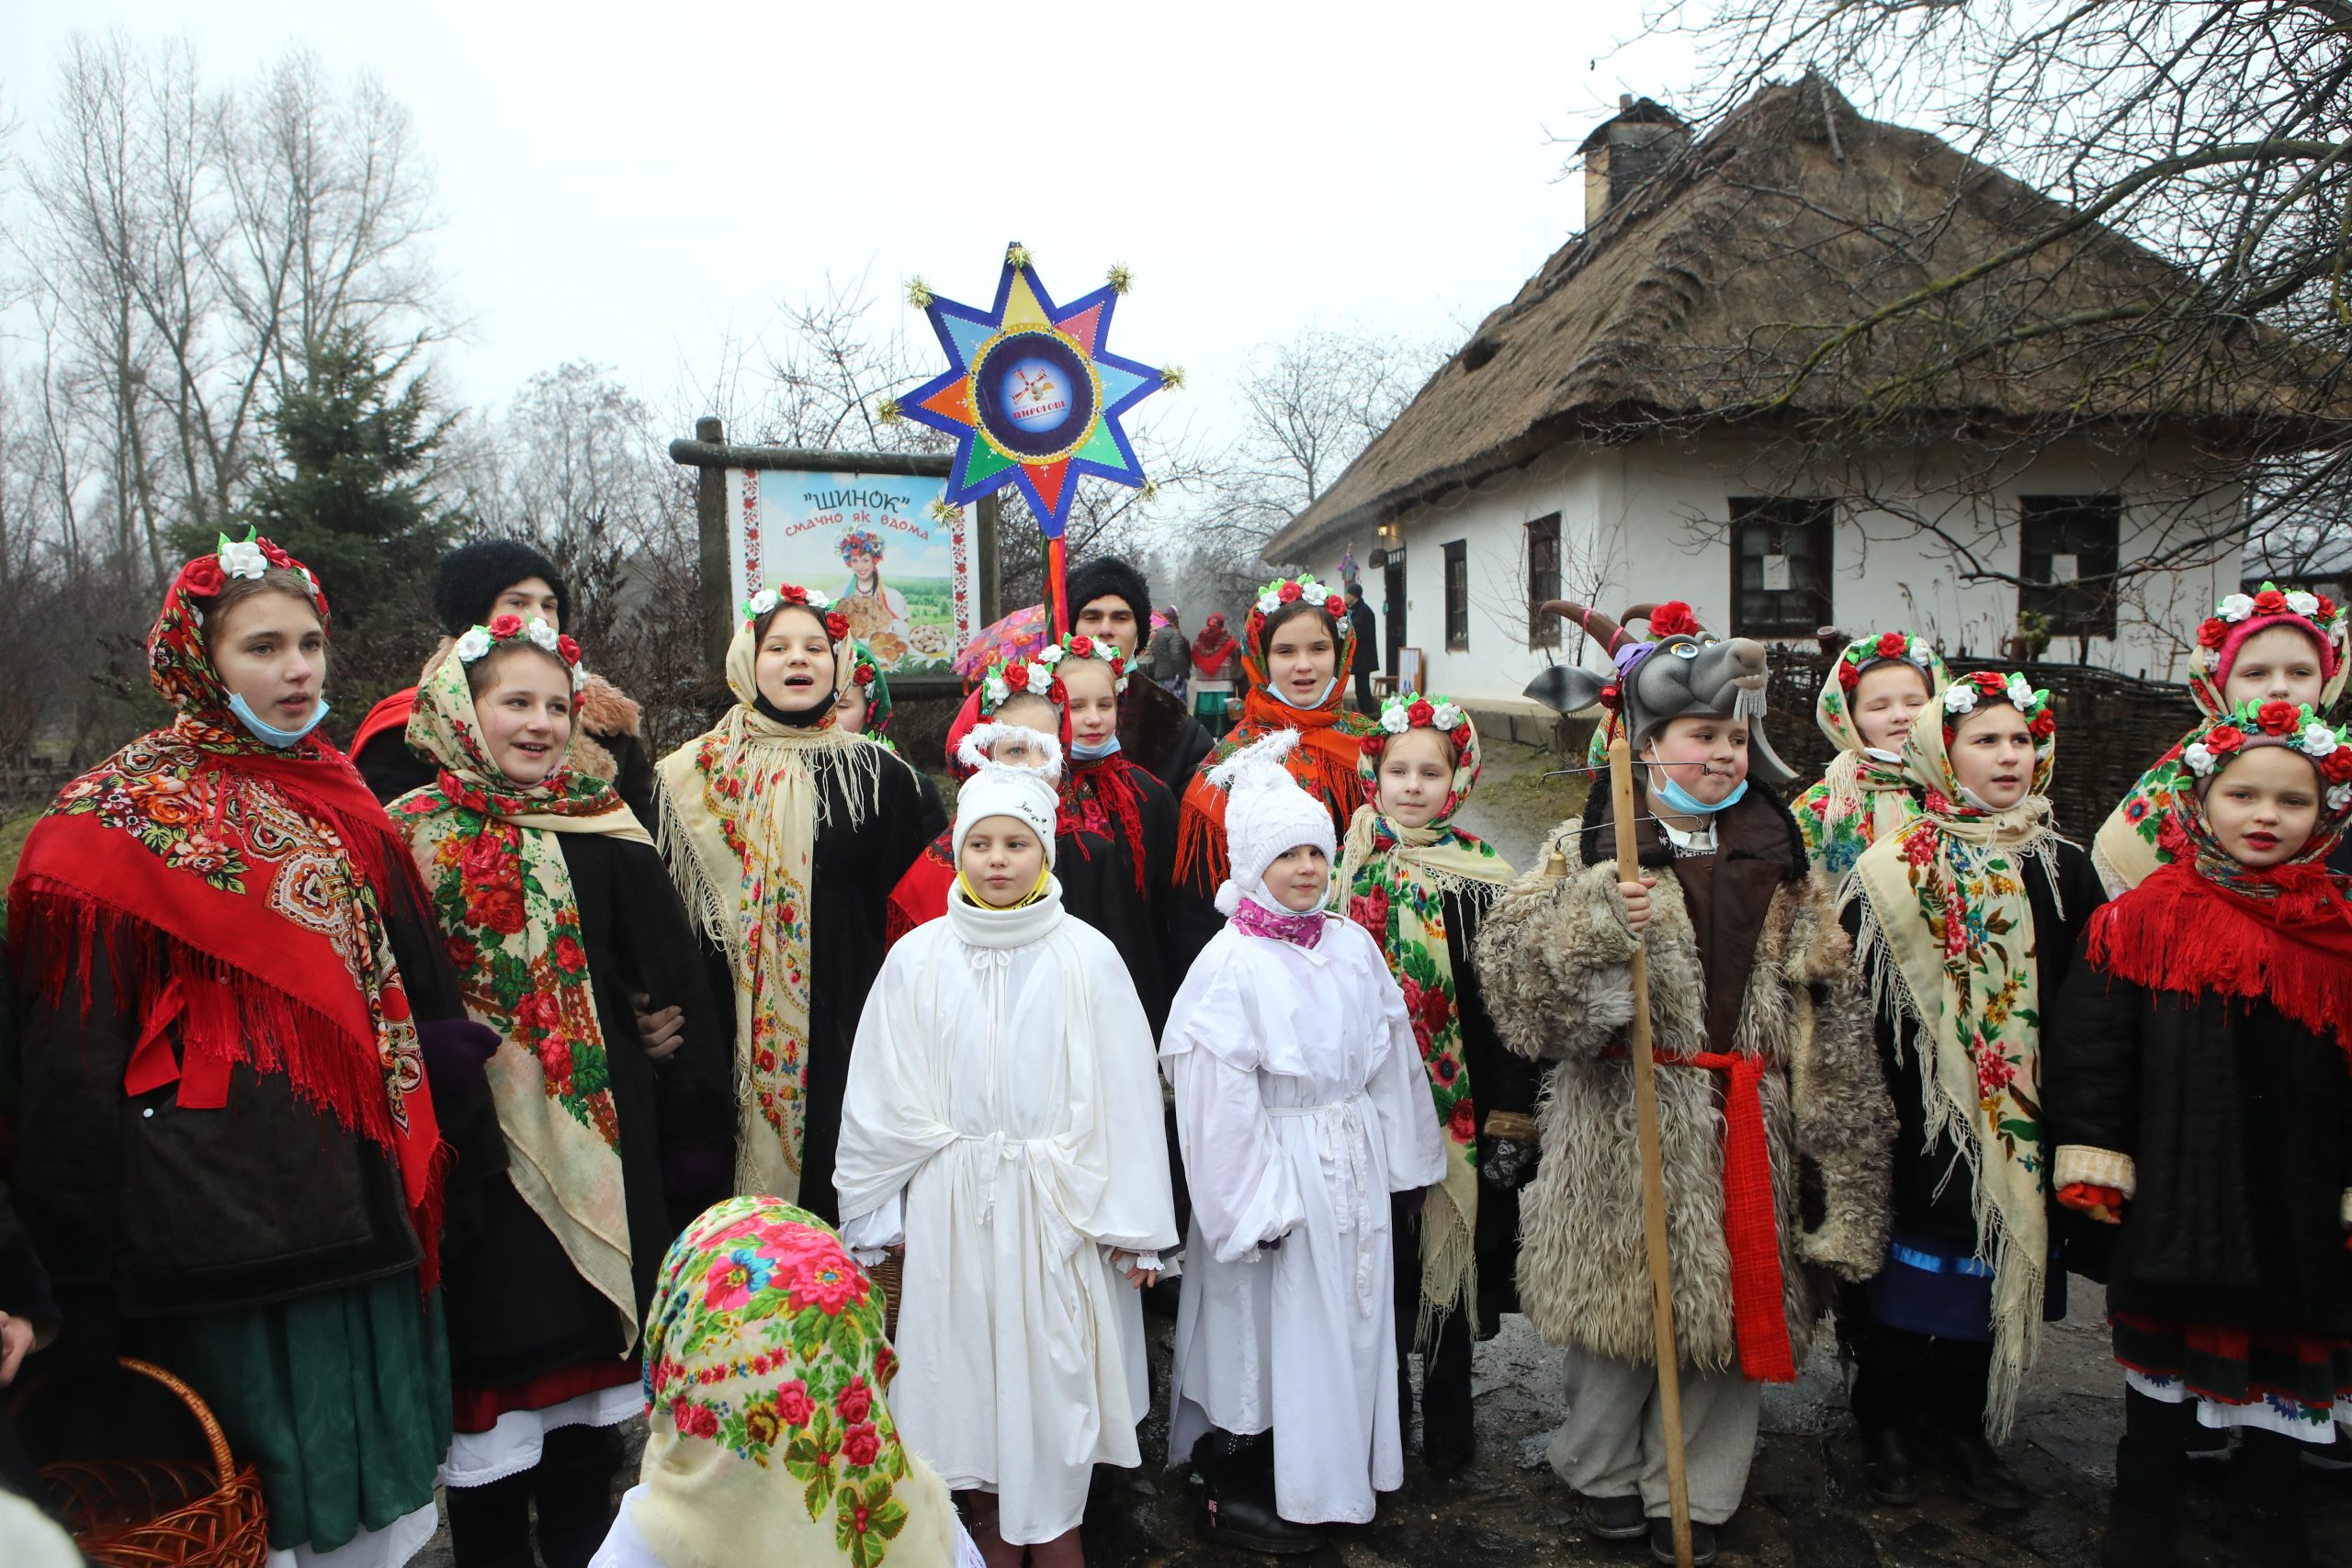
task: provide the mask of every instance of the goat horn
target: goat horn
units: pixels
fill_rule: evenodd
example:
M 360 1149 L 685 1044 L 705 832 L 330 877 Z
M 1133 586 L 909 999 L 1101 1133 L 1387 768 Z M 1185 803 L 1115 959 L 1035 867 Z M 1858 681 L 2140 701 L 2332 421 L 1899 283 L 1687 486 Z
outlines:
M 1550 613 L 1578 626 L 1585 634 L 1602 645 L 1605 656 L 1612 659 L 1619 645 L 1627 638 L 1619 623 L 1599 611 L 1576 602 L 1555 600 L 1545 603 L 1539 607 L 1539 613 Z
M 1658 607 L 1656 603 L 1644 603 L 1631 606 L 1620 615 L 1621 624 L 1628 625 L 1638 620 L 1646 620 Z

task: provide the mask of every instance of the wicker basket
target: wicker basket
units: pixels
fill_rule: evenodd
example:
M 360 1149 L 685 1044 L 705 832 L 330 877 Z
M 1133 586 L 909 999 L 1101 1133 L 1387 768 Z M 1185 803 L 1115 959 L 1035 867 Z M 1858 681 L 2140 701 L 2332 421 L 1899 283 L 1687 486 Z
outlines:
M 226 1436 L 202 1398 L 179 1379 L 152 1363 L 122 1357 L 120 1366 L 162 1384 L 183 1402 L 202 1430 L 212 1453 L 209 1466 L 181 1461 L 152 1460 L 52 1463 L 40 1471 L 74 1540 L 94 1568 L 261 1568 L 268 1552 L 266 1511 L 254 1467 L 236 1468 Z
M 897 1330 L 903 1274 L 903 1252 L 892 1252 L 881 1262 L 867 1270 L 870 1280 L 884 1294 L 885 1334 L 895 1339 Z

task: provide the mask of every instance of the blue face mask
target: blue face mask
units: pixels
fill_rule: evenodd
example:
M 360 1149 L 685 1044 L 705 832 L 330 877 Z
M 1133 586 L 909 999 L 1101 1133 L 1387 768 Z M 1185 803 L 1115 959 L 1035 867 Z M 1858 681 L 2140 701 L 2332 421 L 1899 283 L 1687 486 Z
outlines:
M 1683 815 L 1711 815 L 1735 806 L 1744 795 L 1749 781 L 1741 778 L 1724 800 L 1712 804 L 1701 801 L 1661 770 L 1654 782 L 1658 804 L 1668 810 Z
M 1094 761 L 1120 752 L 1122 743 L 1114 732 L 1102 742 L 1092 744 L 1073 740 L 1070 750 L 1073 760 L 1079 761 Z
M 232 694 L 230 700 L 230 710 L 253 737 L 274 748 L 283 750 L 292 748 L 317 728 L 329 714 L 331 705 L 322 694 L 310 718 L 298 728 L 287 729 L 269 725 L 254 713 L 241 694 Z
M 1329 697 L 1339 679 L 1335 673 L 1310 701 L 1301 703 L 1293 701 L 1277 686 L 1269 685 L 1269 689 L 1276 698 L 1286 705 L 1304 712 L 1312 712 L 1319 709 Z

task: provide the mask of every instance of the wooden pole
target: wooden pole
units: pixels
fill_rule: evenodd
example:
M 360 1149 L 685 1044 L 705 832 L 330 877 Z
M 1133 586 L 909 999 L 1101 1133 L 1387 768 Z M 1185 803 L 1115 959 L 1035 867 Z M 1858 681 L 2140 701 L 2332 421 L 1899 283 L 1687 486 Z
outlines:
M 1637 944 L 1630 964 L 1633 1014 L 1628 1032 L 1635 1108 L 1648 1269 L 1652 1289 L 1657 1359 L 1673 1543 L 1678 1568 L 1694 1568 L 1679 1382 L 1679 1355 L 1674 1322 L 1645 947 Z M 1638 880 L 1633 763 L 1629 743 L 1622 728 L 1609 744 L 1609 759 L 1617 864 L 1621 880 Z
M 700 616 L 707 673 L 715 686 L 723 693 L 726 655 L 735 629 L 726 501 L 726 468 L 706 462 L 698 467 L 696 489 Z M 718 417 L 704 416 L 695 421 L 695 441 L 714 449 L 723 445 L 724 426 Z

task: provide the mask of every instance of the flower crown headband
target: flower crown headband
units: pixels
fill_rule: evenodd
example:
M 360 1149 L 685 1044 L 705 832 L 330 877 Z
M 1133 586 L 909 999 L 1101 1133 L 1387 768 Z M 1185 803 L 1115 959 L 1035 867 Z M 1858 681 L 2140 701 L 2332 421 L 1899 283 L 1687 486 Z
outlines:
M 870 702 L 873 686 L 878 676 L 878 671 L 868 649 L 857 644 L 848 684 L 855 686 Z
M 1053 670 L 1063 655 L 1060 647 L 1049 645 L 1033 659 L 1007 659 L 989 664 L 980 682 L 981 714 L 985 716 L 1017 694 L 1031 694 L 1045 698 L 1058 706 L 1066 703 L 1066 690 Z
M 1454 701 L 1442 695 L 1427 696 L 1415 693 L 1392 694 L 1384 699 L 1376 730 L 1365 736 L 1359 744 L 1365 754 L 1377 757 L 1390 740 L 1418 728 L 1432 728 L 1445 734 L 1458 757 L 1467 746 L 1471 736 L 1466 714 Z
M 1934 680 L 1929 662 L 1933 650 L 1925 640 L 1903 632 L 1891 631 L 1881 634 L 1872 643 L 1856 639 L 1841 653 L 1838 676 L 1841 690 L 1850 693 L 1858 687 L 1866 665 L 1896 660 L 1907 663 Z
M 844 535 L 839 542 L 839 552 L 845 562 L 852 553 L 864 553 L 877 559 L 882 558 L 884 554 L 882 540 L 877 533 L 868 530 L 856 530 Z
M 1058 667 L 1064 658 L 1091 659 L 1108 663 L 1114 679 L 1114 694 L 1125 694 L 1129 680 L 1129 665 L 1125 657 L 1113 643 L 1083 634 L 1076 634 L 1063 639 L 1059 644 L 1049 644 L 1039 651 L 1037 659 L 1047 665 Z M 1057 679 L 1054 683 L 1057 687 L 1062 683 Z
M 1261 588 L 1243 627 L 1245 649 L 1254 657 L 1264 657 L 1260 645 L 1266 619 L 1291 604 L 1305 603 L 1320 607 L 1346 634 L 1347 610 L 1343 597 L 1324 586 L 1310 573 L 1295 577 L 1274 579 Z
M 2300 590 L 2281 590 L 2267 580 L 2256 594 L 2231 593 L 2218 602 L 2214 615 L 2203 622 L 2199 630 L 2199 655 L 2211 667 L 2217 667 L 2220 650 L 2226 645 L 2233 628 L 2256 616 L 2293 615 L 2310 623 L 2325 646 L 2343 630 L 2344 610 L 2326 596 Z
M 1958 722 L 1984 702 L 2006 703 L 2028 718 L 2036 754 L 2046 754 L 2056 727 L 2049 691 L 2031 687 L 2021 674 L 1979 671 L 1961 677 L 1944 692 L 1942 731 L 1947 744 L 1953 737 Z
M 493 617 L 487 625 L 477 625 L 457 639 L 453 650 L 462 664 L 470 666 L 499 648 L 515 646 L 526 642 L 559 659 L 568 670 L 575 694 L 585 682 L 586 675 L 578 644 L 567 635 L 560 635 L 548 622 L 535 615 L 526 620 L 512 612 Z
M 244 540 L 232 540 L 225 532 L 217 534 L 215 554 L 193 558 L 184 564 L 175 581 L 183 593 L 196 598 L 211 598 L 223 592 L 232 579 L 260 580 L 272 569 L 295 571 L 304 580 L 322 622 L 327 618 L 327 602 L 314 573 L 269 539 L 259 537 L 256 529 L 249 525 Z M 201 619 L 201 611 L 192 604 L 188 607 Z
M 2326 783 L 2326 804 L 2330 813 L 2340 813 L 2352 805 L 2352 730 L 2326 724 L 2310 705 L 2274 700 L 2245 705 L 2216 719 L 2182 750 L 2181 760 L 2197 780 L 2209 780 L 2232 760 L 2250 749 L 2273 746 L 2292 750 L 2310 760 Z
M 850 628 L 846 616 L 832 610 L 832 600 L 824 594 L 792 584 L 784 584 L 775 589 L 763 589 L 743 601 L 741 606 L 743 623 L 746 627 L 756 625 L 760 618 L 784 606 L 796 606 L 818 612 L 830 638 L 836 643 L 846 639 Z

